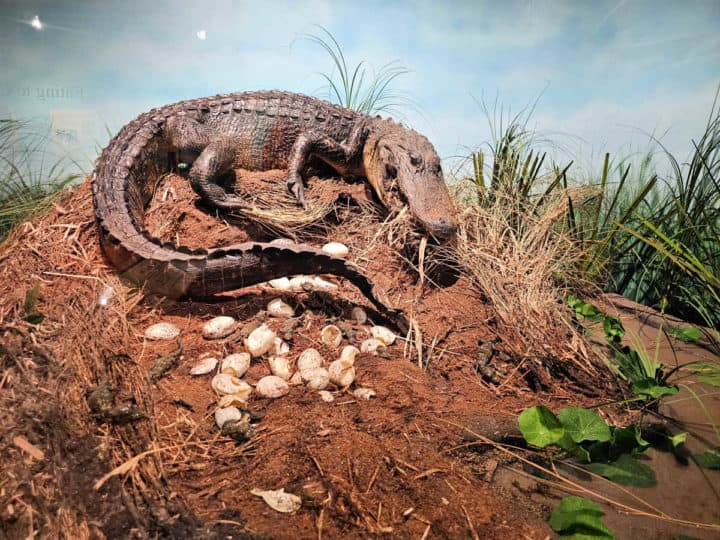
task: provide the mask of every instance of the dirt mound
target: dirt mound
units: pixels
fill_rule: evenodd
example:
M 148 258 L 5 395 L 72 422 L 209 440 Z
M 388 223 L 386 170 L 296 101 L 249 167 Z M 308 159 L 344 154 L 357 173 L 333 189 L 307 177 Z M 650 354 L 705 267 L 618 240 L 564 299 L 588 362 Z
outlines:
M 147 227 L 159 237 L 193 247 L 212 247 L 253 238 L 266 240 L 282 234 L 321 245 L 329 238 L 349 244 L 352 258 L 418 323 L 412 340 L 391 346 L 383 356 L 361 356 L 356 380 L 378 392 L 369 402 L 339 391 L 331 404 L 300 385 L 278 401 L 254 399 L 251 406 L 258 417 L 257 436 L 242 444 L 218 433 L 212 416 L 217 398 L 206 377 L 191 377 L 188 370 L 204 352 L 223 354 L 242 350 L 241 338 L 207 341 L 201 335 L 202 323 L 222 313 L 247 323 L 272 299 L 279 296 L 296 308 L 298 323 L 290 341 L 292 359 L 308 346 L 317 347 L 329 359 L 338 353 L 319 344 L 319 329 L 330 321 L 341 324 L 359 340 L 368 327 L 347 321 L 351 306 L 366 303 L 359 292 L 343 282 L 336 296 L 307 293 L 284 294 L 256 286 L 214 302 L 170 302 L 121 283 L 99 252 L 88 182 L 82 185 L 45 216 L 18 228 L 0 250 L 0 401 L 0 454 L 4 477 L 0 486 L 0 532 L 9 537 L 61 534 L 72 538 L 138 536 L 268 538 L 348 538 L 384 534 L 402 538 L 542 538 L 547 535 L 546 512 L 520 493 L 491 484 L 497 462 L 477 453 L 463 426 L 488 426 L 484 418 L 504 418 L 532 404 L 585 404 L 589 400 L 570 385 L 547 384 L 540 394 L 530 388 L 537 379 L 525 363 L 503 353 L 503 338 L 494 334 L 494 316 L 463 277 L 443 288 L 431 286 L 432 274 L 418 278 L 411 250 L 397 248 L 410 237 L 368 210 L 362 186 L 334 182 L 322 197 L 310 189 L 309 199 L 332 201 L 323 211 L 323 223 L 301 223 L 290 218 L 276 227 L 261 226 L 258 215 L 231 221 L 199 207 L 183 179 L 171 176 L 159 187 L 147 217 Z M 283 489 L 302 497 L 303 507 L 294 514 L 279 514 L 250 492 L 254 489 Z M 183 330 L 178 342 L 147 342 L 143 337 L 144 328 L 160 320 L 174 323 Z M 170 370 L 154 382 L 148 375 L 159 359 L 167 361 Z M 247 186 L 280 176 L 273 172 L 243 176 Z M 251 367 L 250 381 L 268 372 L 265 363 Z M 33 306 L 25 294 L 38 284 L 40 293 Z M 45 316 L 40 325 L 26 322 L 30 314 Z

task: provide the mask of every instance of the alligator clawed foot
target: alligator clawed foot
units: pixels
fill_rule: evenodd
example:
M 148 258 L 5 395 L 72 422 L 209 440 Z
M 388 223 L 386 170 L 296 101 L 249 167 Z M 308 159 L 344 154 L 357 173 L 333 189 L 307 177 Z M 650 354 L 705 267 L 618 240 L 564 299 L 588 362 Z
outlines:
M 304 210 L 308 210 L 308 204 L 306 200 L 304 192 L 304 188 L 302 180 L 290 179 L 288 182 L 288 187 L 290 191 Z

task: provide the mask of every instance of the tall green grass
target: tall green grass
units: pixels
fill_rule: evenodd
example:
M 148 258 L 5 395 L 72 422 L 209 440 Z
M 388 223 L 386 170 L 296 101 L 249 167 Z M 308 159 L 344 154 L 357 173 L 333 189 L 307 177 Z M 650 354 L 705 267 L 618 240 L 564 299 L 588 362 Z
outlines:
M 397 61 L 388 62 L 377 71 L 371 70 L 363 60 L 353 67 L 349 65 L 341 46 L 334 36 L 326 28 L 319 26 L 319 34 L 302 34 L 302 38 L 320 47 L 329 55 L 332 65 L 330 72 L 321 72 L 320 76 L 327 82 L 327 98 L 347 108 L 369 115 L 384 113 L 391 114 L 400 114 L 402 109 L 414 105 L 408 95 L 393 88 L 398 78 L 411 72 Z
M 82 176 L 78 173 L 70 173 L 69 169 L 74 163 L 63 156 L 54 156 L 48 144 L 47 128 L 30 121 L 7 120 L 0 122 L 0 242 L 5 238 L 14 225 L 49 207 L 58 191 Z

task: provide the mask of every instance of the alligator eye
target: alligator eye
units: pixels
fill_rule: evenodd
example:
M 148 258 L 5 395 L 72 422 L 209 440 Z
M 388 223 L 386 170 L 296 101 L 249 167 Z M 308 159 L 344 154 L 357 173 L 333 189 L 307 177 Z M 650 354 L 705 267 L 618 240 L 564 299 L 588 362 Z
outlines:
M 422 157 L 416 154 L 411 154 L 410 159 L 412 165 L 417 167 L 417 166 L 421 165 L 422 161 Z
M 394 166 L 390 164 L 386 164 L 386 173 L 387 177 L 391 179 L 395 179 L 397 176 L 397 168 Z

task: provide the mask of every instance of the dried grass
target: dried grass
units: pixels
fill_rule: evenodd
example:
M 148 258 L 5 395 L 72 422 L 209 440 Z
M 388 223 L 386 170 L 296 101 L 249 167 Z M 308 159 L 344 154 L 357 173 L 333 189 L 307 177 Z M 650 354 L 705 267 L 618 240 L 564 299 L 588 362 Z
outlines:
M 470 204 L 460 211 L 460 224 L 456 243 L 452 250 L 452 254 L 479 293 L 489 301 L 497 315 L 501 338 L 518 357 L 534 359 L 552 358 L 574 360 L 588 360 L 580 338 L 569 323 L 570 314 L 564 302 L 566 288 L 558 278 L 573 280 L 582 254 L 565 229 L 564 222 L 568 209 L 568 193 L 560 193 L 540 208 L 526 209 L 515 199 L 498 194 L 491 205 Z M 583 194 L 573 193 L 574 201 Z

